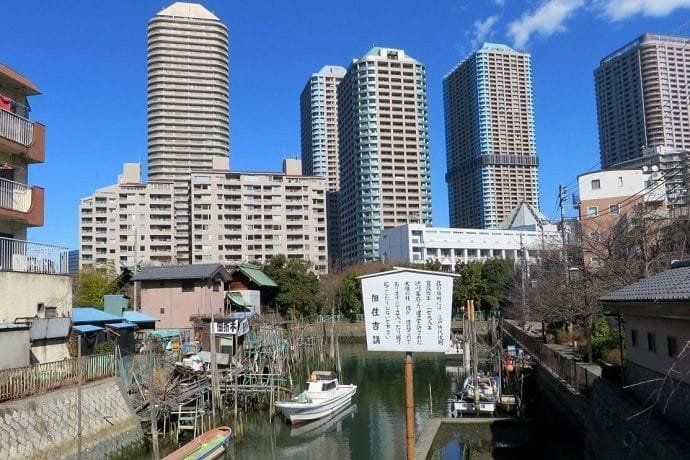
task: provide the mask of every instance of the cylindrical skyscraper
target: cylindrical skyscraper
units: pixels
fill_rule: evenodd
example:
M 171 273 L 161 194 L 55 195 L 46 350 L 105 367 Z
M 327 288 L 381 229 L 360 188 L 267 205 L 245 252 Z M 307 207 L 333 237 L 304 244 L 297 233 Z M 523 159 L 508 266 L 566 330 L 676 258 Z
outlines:
M 191 170 L 211 169 L 214 157 L 218 157 L 227 164 L 229 160 L 229 90 L 228 29 L 218 18 L 199 4 L 177 2 L 158 13 L 148 24 L 148 81 L 147 85 L 148 109 L 148 181 L 169 180 L 175 181 L 176 256 L 177 262 L 185 262 L 189 257 L 189 179 Z

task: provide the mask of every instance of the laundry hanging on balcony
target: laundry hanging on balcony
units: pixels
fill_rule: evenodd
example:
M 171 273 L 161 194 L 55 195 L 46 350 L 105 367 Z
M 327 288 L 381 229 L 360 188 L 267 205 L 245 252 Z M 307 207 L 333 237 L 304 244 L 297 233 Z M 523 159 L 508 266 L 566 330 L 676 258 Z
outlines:
M 0 95 L 0 109 L 6 110 L 7 111 L 11 111 L 12 105 L 12 99 L 1 94 Z

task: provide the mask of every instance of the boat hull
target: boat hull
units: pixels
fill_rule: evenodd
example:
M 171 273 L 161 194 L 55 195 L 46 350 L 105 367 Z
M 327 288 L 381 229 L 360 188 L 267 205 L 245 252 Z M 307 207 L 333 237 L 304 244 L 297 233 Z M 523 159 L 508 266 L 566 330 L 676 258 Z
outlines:
M 332 414 L 351 402 L 352 397 L 355 395 L 357 387 L 354 385 L 340 385 L 334 397 L 322 401 L 308 402 L 297 402 L 289 401 L 276 404 L 276 408 L 282 412 L 290 421 L 293 425 L 322 418 Z
M 219 427 L 204 433 L 162 459 L 165 460 L 180 460 L 184 459 L 201 460 L 207 460 L 219 458 L 223 455 L 232 436 L 232 430 L 228 427 Z

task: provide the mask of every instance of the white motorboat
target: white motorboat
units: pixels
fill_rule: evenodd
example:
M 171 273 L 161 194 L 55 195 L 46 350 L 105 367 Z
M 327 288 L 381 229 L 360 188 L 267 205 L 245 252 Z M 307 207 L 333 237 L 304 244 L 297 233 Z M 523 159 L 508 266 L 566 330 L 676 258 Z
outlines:
M 488 376 L 481 372 L 477 374 L 476 383 L 476 390 L 474 374 L 468 375 L 464 382 L 462 390 L 448 400 L 448 406 L 449 416 L 453 418 L 466 414 L 484 414 L 493 415 L 500 397 L 500 385 L 498 375 Z
M 313 371 L 307 384 L 307 389 L 292 399 L 276 403 L 276 408 L 282 412 L 290 421 L 293 425 L 308 421 L 322 418 L 334 413 L 351 402 L 352 396 L 356 393 L 357 385 L 340 385 L 335 372 Z

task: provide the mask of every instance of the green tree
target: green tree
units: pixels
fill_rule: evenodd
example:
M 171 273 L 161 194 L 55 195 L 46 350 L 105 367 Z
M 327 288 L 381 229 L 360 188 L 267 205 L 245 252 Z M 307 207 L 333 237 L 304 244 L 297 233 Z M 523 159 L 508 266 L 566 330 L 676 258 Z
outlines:
M 107 294 L 113 294 L 118 292 L 118 278 L 106 268 L 83 268 L 76 276 L 74 281 L 76 288 L 76 294 L 73 303 L 76 306 L 88 306 L 103 307 L 103 296 Z
M 323 305 L 318 277 L 312 272 L 309 262 L 301 259 L 288 259 L 283 255 L 275 255 L 263 268 L 264 272 L 278 284 L 278 291 L 274 299 L 281 314 L 294 317 L 301 316 L 311 316 L 320 312 Z
M 484 293 L 482 299 L 483 306 L 487 306 L 493 309 L 497 309 L 504 305 L 508 297 L 508 292 L 512 281 L 514 277 L 514 270 L 512 261 L 501 259 L 490 259 L 483 264 L 481 270 L 481 276 L 484 281 Z
M 361 314 L 363 310 L 362 292 L 361 281 L 357 278 L 363 275 L 359 270 L 355 269 L 348 272 L 339 287 L 337 293 L 338 306 L 340 313 L 351 315 L 357 314 Z

